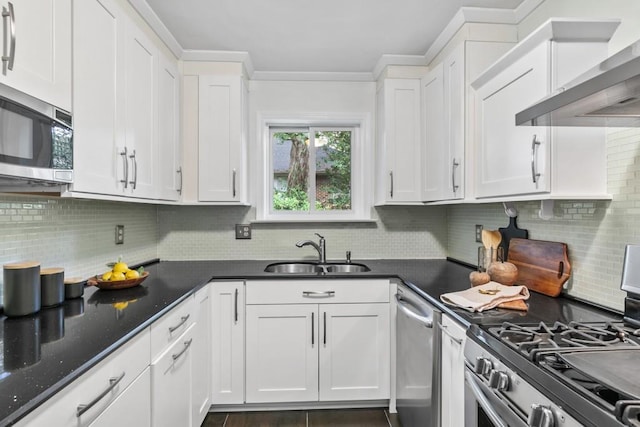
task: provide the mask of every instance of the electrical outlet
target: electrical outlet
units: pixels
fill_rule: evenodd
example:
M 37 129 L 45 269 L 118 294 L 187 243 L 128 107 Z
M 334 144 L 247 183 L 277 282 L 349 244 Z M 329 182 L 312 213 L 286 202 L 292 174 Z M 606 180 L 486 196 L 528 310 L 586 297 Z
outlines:
M 482 241 L 482 235 L 483 225 L 478 225 L 477 223 L 475 226 L 475 241 L 481 243 Z
M 238 239 L 251 239 L 252 230 L 250 224 L 236 224 L 235 227 L 235 238 Z
M 124 244 L 124 225 L 116 225 L 115 230 L 115 243 L 116 245 L 120 244 Z

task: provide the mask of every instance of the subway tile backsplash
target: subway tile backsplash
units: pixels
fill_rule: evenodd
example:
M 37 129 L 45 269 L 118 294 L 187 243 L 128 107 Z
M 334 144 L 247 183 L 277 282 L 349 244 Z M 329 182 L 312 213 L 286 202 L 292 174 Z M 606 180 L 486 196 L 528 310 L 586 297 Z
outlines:
M 107 270 L 105 263 L 116 260 L 121 254 L 127 262 L 135 263 L 157 257 L 157 210 L 155 206 L 148 205 L 21 195 L 0 195 L 0 265 L 23 260 L 33 260 L 41 262 L 42 267 L 64 267 L 66 277 L 77 276 L 88 277 Z M 115 224 L 125 224 L 125 244 L 115 246 Z

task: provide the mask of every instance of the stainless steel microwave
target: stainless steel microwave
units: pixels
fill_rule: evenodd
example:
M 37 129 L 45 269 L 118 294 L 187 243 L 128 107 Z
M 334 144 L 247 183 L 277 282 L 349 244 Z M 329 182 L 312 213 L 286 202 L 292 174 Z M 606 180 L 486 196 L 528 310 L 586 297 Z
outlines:
M 4 85 L 0 85 L 0 184 L 44 186 L 73 183 L 73 135 L 71 115 L 50 105 L 16 91 Z

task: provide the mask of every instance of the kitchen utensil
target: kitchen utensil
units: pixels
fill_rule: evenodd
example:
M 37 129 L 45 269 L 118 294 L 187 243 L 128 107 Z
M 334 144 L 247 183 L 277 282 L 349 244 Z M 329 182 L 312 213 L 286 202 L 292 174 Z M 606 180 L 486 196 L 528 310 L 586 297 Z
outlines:
M 3 270 L 4 310 L 4 314 L 9 317 L 16 317 L 35 313 L 39 311 L 41 307 L 40 265 L 38 262 L 30 261 L 4 265 Z
M 509 218 L 509 225 L 505 228 L 500 228 L 498 229 L 501 234 L 502 238 L 500 245 L 503 249 L 505 259 L 508 259 L 509 248 L 509 244 L 512 238 L 519 238 L 528 239 L 528 231 L 523 229 L 518 228 L 516 221 L 517 217 L 514 216 Z
M 524 300 L 516 300 L 512 301 L 509 301 L 498 304 L 498 308 L 499 308 L 522 311 L 528 311 L 528 306 Z
M 487 270 L 491 263 L 497 259 L 497 252 L 499 244 L 501 240 L 501 235 L 499 231 L 495 230 L 482 230 L 482 243 L 486 250 L 484 266 Z
M 45 268 L 40 270 L 41 301 L 41 307 L 50 307 L 58 305 L 63 302 L 65 297 L 64 278 L 64 268 Z
M 106 290 L 114 290 L 130 288 L 136 286 L 140 285 L 148 276 L 149 272 L 145 271 L 138 278 L 115 281 L 104 281 L 98 277 L 92 278 L 87 281 L 88 285 L 96 286 L 101 289 Z
M 84 288 L 86 281 L 79 277 L 73 277 L 64 280 L 65 299 L 72 299 L 82 297 L 84 292 Z
M 571 268 L 568 257 L 568 249 L 566 243 L 516 238 L 512 238 L 510 242 L 508 261 L 515 265 L 518 270 L 518 277 L 516 284 L 525 286 L 533 291 L 554 297 L 558 296 L 561 292 L 563 284 L 570 278 Z

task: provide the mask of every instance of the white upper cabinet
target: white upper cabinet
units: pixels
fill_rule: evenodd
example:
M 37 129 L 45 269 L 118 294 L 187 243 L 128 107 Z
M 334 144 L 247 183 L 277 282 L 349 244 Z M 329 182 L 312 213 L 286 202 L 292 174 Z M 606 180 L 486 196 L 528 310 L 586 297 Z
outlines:
M 180 82 L 177 60 L 163 54 L 160 47 L 134 18 L 127 4 L 114 0 L 87 0 L 74 3 L 73 69 L 74 73 L 74 183 L 70 189 L 70 195 L 77 193 L 85 197 L 109 198 L 109 196 L 156 200 L 178 200 L 181 181 L 179 135 Z M 96 60 L 96 52 L 100 52 L 100 60 Z
M 515 114 L 538 101 L 605 58 L 607 54 L 607 42 L 617 24 L 611 21 L 582 23 L 574 20 L 549 21 L 517 45 L 472 83 L 477 92 L 476 137 L 476 198 L 524 199 L 557 198 L 606 198 L 606 152 L 604 128 L 521 127 L 515 126 Z
M 248 134 L 248 93 L 246 84 L 242 76 L 218 75 L 199 75 L 199 102 L 198 115 L 199 119 L 198 154 L 198 200 L 202 202 L 219 202 L 244 203 L 246 196 L 246 170 L 245 163 Z
M 420 79 L 410 79 L 385 78 L 379 86 L 376 98 L 377 119 L 376 132 L 376 156 L 377 168 L 376 191 L 376 205 L 384 205 L 420 203 L 422 197 L 421 191 L 422 171 L 421 142 L 421 126 L 420 122 L 421 112 Z
M 423 105 L 422 111 L 424 130 L 424 154 L 424 180 L 422 190 L 423 198 L 426 202 L 444 199 L 444 187 L 446 183 L 446 169 L 443 160 L 448 157 L 448 145 L 445 140 L 445 133 L 444 84 L 443 65 L 439 64 L 433 69 L 421 80 Z
M 71 0 L 1 0 L 2 13 L 8 14 L 3 20 L 4 47 L 0 82 L 64 110 L 71 111 Z

